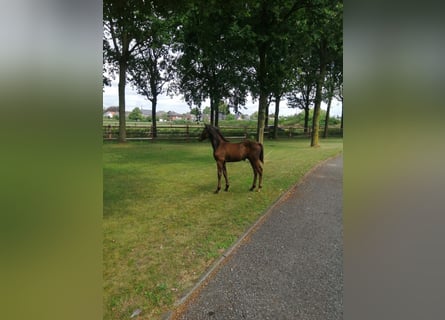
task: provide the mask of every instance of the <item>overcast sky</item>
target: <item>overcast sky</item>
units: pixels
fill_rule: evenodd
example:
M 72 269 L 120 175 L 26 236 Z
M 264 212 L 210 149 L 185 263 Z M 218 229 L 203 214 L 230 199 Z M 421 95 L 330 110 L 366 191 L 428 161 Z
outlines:
M 173 111 L 179 113 L 186 113 L 190 111 L 190 108 L 181 96 L 170 97 L 165 95 L 160 95 L 158 98 L 157 111 Z M 139 95 L 132 89 L 131 85 L 126 85 L 126 110 L 130 111 L 137 107 L 145 109 L 151 109 L 151 102 L 147 100 L 144 96 Z M 105 86 L 103 94 L 103 107 L 106 108 L 112 106 L 118 106 L 118 90 L 117 81 L 113 80 L 112 82 L 112 86 Z M 288 108 L 285 99 L 280 102 L 280 115 L 287 116 L 302 112 L 300 109 Z M 249 97 L 246 104 L 247 109 L 240 110 L 244 114 L 251 114 L 258 111 L 258 101 L 253 102 Z M 341 105 L 337 100 L 333 100 L 331 107 L 331 116 L 341 116 Z M 211 102 L 207 101 L 202 104 L 202 107 L 209 106 Z M 272 103 L 270 113 L 274 113 L 274 105 Z M 326 104 L 322 104 L 322 109 L 326 110 Z

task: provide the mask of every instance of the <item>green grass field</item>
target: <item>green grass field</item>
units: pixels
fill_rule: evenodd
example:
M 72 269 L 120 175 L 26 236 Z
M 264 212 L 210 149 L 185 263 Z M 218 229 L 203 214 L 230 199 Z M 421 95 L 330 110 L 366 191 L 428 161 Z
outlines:
M 263 187 L 262 192 L 249 192 L 253 177 L 252 170 L 248 161 L 227 164 L 230 186 L 229 192 L 213 193 L 217 186 L 216 165 L 213 159 L 210 142 L 135 142 L 123 144 L 104 143 L 103 148 L 103 234 L 104 319 L 127 319 L 136 308 L 143 310 L 138 319 L 160 319 L 162 314 L 172 308 L 175 301 L 192 286 L 212 263 L 228 248 L 287 190 L 294 184 L 312 167 L 319 162 L 341 152 L 343 148 L 343 140 L 331 138 L 320 141 L 321 148 L 309 148 L 309 140 L 303 139 L 264 142 L 265 157 Z

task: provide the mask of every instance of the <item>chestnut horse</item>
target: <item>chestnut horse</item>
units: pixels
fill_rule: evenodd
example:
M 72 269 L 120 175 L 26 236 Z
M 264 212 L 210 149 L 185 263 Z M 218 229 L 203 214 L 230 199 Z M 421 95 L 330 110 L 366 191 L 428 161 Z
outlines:
M 208 137 L 213 147 L 213 155 L 217 165 L 218 184 L 215 193 L 219 192 L 221 188 L 221 176 L 223 173 L 226 184 L 224 191 L 228 191 L 229 185 L 226 166 L 226 162 L 235 162 L 248 159 L 252 167 L 254 174 L 254 179 L 250 191 L 254 190 L 256 186 L 257 176 L 259 176 L 258 192 L 262 186 L 262 175 L 263 171 L 262 164 L 264 163 L 263 156 L 263 145 L 257 142 L 248 140 L 238 143 L 231 143 L 220 133 L 219 129 L 213 126 L 205 124 L 205 127 L 198 141 L 202 141 Z

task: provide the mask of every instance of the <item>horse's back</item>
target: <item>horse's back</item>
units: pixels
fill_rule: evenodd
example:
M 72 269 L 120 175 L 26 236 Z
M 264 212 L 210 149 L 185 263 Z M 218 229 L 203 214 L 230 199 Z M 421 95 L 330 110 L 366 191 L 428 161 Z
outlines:
M 262 146 L 261 143 L 260 143 L 256 141 L 249 140 L 245 140 L 244 142 L 246 146 L 247 147 L 252 150 L 259 151 L 257 150 L 261 150 Z
M 235 162 L 244 160 L 248 159 L 252 161 L 259 159 L 262 161 L 262 146 L 259 142 L 248 140 L 236 143 L 228 142 L 221 143 L 215 151 L 214 154 L 215 160 L 230 162 Z
M 256 141 L 248 140 L 247 140 L 242 143 L 244 143 L 247 150 L 246 158 L 248 158 L 251 160 L 255 160 L 260 159 L 263 163 L 263 149 L 262 144 Z

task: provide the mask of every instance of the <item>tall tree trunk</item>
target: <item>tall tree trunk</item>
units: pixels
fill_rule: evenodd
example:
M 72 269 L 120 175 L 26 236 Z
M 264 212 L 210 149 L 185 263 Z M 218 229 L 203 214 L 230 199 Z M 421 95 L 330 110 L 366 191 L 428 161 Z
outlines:
M 343 134 L 343 100 L 342 100 L 341 115 L 341 128 Z
M 119 81 L 118 86 L 119 108 L 119 137 L 118 142 L 126 142 L 126 129 L 125 106 L 125 93 L 126 79 L 127 63 L 124 61 L 119 61 Z
M 152 138 L 156 138 L 157 136 L 157 123 L 156 118 L 157 100 L 157 96 L 155 95 L 153 95 L 152 104 Z
M 214 96 L 211 96 L 210 99 L 210 106 L 211 112 L 210 110 L 211 125 L 218 127 L 219 123 L 219 105 L 220 99 Z
M 329 118 L 330 110 L 332 99 L 332 94 L 331 94 L 330 94 L 327 106 L 327 109 L 325 119 L 325 125 L 324 127 L 323 138 L 326 138 L 327 136 L 328 130 Z M 332 93 L 332 91 L 330 92 Z
M 305 110 L 304 127 L 304 133 L 307 134 L 309 130 L 309 122 L 310 104 L 310 95 L 312 90 L 310 89 L 313 88 L 309 85 L 306 85 L 306 94 L 304 98 L 305 103 L 304 112 Z
M 304 133 L 308 133 L 309 125 L 309 116 L 310 110 L 309 106 L 308 106 L 304 108 Z
M 214 104 L 215 104 L 213 97 L 210 97 L 210 124 L 214 126 L 215 124 L 215 108 Z
M 319 123 L 320 109 L 322 98 L 322 89 L 324 81 L 326 70 L 326 57 L 325 59 L 326 53 L 327 41 L 324 39 L 321 40 L 319 56 L 320 64 L 319 75 L 318 73 L 316 84 L 316 93 L 315 98 L 313 119 L 312 126 L 311 147 L 319 147 Z
M 219 125 L 219 104 L 220 100 L 218 98 L 215 102 L 215 110 L 214 123 L 216 124 L 214 124 L 217 128 Z
M 274 116 L 273 135 L 273 139 L 277 139 L 278 133 L 278 127 L 279 113 L 279 109 L 281 97 L 280 95 L 276 94 L 275 97 L 275 112 Z
M 319 118 L 320 114 L 321 98 L 321 80 L 317 80 L 316 98 L 315 99 L 314 109 L 312 123 L 311 142 L 310 146 L 313 147 L 319 147 Z M 320 95 L 319 99 L 317 96 Z
M 258 116 L 257 131 L 257 140 L 259 143 L 263 143 L 264 139 L 265 111 L 266 113 L 268 94 L 266 88 L 266 48 L 265 44 L 259 46 L 259 65 L 258 76 L 260 93 L 259 100 Z
M 260 93 L 259 104 L 258 116 L 257 129 L 257 140 L 259 143 L 263 143 L 264 139 L 264 135 L 265 115 L 265 111 L 267 104 L 267 94 L 263 92 Z
M 156 79 L 154 76 L 150 76 L 150 89 L 152 98 L 150 99 L 152 103 L 152 138 L 156 138 L 157 136 L 157 125 L 156 121 L 157 99 L 158 91 Z M 156 62 L 154 59 L 150 58 L 151 64 L 154 68 L 149 68 L 151 69 L 151 73 L 152 75 L 157 74 L 158 72 Z

